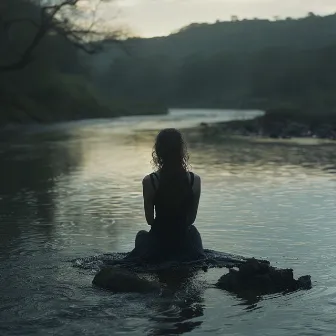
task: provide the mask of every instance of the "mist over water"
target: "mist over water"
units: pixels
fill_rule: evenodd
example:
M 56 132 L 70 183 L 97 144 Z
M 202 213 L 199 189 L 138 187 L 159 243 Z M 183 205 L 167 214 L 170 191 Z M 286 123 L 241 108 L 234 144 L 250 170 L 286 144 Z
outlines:
M 123 118 L 112 120 L 96 120 L 61 124 L 48 127 L 27 129 L 0 142 L 0 152 L 2 180 L 0 193 L 0 335 L 7 335 L 152 335 L 190 334 L 201 335 L 334 335 L 334 312 L 336 301 L 336 232 L 335 228 L 336 208 L 336 145 L 290 141 L 270 142 L 257 142 L 246 139 L 212 139 L 190 130 L 184 131 L 189 142 L 192 168 L 202 177 L 202 195 L 197 224 L 206 248 L 242 255 L 266 258 L 277 266 L 293 268 L 295 276 L 311 274 L 313 282 L 312 291 L 264 297 L 261 301 L 248 301 L 210 287 L 226 270 L 216 269 L 204 273 L 168 275 L 162 273 L 158 279 L 177 290 L 173 299 L 146 295 L 115 295 L 91 287 L 94 270 L 74 268 L 71 260 L 105 253 L 130 251 L 134 245 L 134 237 L 139 230 L 148 229 L 143 214 L 141 181 L 144 175 L 151 171 L 151 150 L 156 130 L 165 127 L 191 127 L 203 122 L 211 122 L 250 117 L 259 111 L 245 113 L 201 110 L 185 111 L 173 110 L 168 116 Z

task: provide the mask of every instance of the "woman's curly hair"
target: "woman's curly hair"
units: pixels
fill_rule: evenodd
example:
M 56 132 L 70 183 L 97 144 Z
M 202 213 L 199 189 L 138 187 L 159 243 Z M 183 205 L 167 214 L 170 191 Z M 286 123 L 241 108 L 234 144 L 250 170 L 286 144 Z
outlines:
M 156 138 L 152 153 L 152 161 L 153 165 L 157 170 L 166 171 L 188 171 L 189 166 L 188 159 L 189 161 L 189 156 L 186 143 L 181 133 L 177 129 L 171 128 L 167 128 L 160 131 Z

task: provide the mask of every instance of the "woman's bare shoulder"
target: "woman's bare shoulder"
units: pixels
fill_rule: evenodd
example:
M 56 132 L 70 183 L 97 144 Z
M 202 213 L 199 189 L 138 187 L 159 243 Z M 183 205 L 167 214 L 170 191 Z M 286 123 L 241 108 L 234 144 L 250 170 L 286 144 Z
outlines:
M 192 173 L 194 176 L 193 190 L 196 192 L 196 191 L 200 190 L 201 186 L 201 178 L 197 173 L 193 172 Z
M 142 184 L 145 186 L 149 185 L 151 181 L 151 174 L 147 174 L 149 175 L 145 175 L 142 181 Z
M 151 175 L 153 174 L 149 174 L 144 177 L 142 182 L 143 188 L 144 193 L 145 193 L 150 197 L 154 194 L 155 190 L 155 189 L 153 185 L 153 181 Z
M 154 172 L 152 173 L 151 173 L 147 175 L 145 175 L 142 181 L 143 185 L 146 186 L 152 186 L 152 178 L 153 174 L 156 174 L 156 176 L 159 176 L 159 173 L 158 172 Z
M 144 176 L 143 181 L 151 180 L 150 179 L 150 175 L 152 174 L 149 174 Z
M 195 182 L 197 180 L 198 181 L 202 180 L 201 179 L 200 175 L 196 174 L 198 173 L 192 172 L 194 176 Z

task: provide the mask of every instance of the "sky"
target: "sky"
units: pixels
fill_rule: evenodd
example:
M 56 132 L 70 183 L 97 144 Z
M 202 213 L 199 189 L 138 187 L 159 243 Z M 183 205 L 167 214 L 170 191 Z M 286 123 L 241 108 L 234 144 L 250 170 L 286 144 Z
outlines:
M 283 18 L 290 16 L 293 17 L 300 17 L 305 16 L 309 11 L 321 15 L 336 13 L 336 0 L 115 0 L 110 9 L 105 8 L 104 12 L 105 20 L 108 20 L 111 13 L 114 21 L 117 12 L 118 21 L 130 28 L 133 34 L 140 36 L 147 37 L 167 35 L 172 32 L 193 22 L 208 22 L 212 23 L 218 20 L 223 21 L 228 20 L 235 14 L 239 19 L 248 18 L 268 18 L 272 19 L 276 16 Z

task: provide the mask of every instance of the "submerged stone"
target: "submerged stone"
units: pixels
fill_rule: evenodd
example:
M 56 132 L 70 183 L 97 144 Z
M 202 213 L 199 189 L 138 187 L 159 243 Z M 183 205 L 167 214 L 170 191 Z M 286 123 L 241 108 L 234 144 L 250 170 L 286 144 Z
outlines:
M 94 278 L 92 283 L 96 286 L 101 288 L 110 290 L 116 293 L 148 293 L 156 291 L 160 291 L 160 286 L 158 283 L 141 278 L 136 274 L 130 271 L 116 267 L 107 267 L 109 268 L 104 268 L 97 273 Z
M 261 295 L 285 292 L 286 291 L 292 291 L 300 289 L 311 289 L 311 279 L 309 275 L 299 278 L 298 280 L 294 279 L 293 273 L 293 269 L 278 269 L 271 266 L 268 262 L 264 262 L 253 259 L 249 259 L 243 264 L 239 266 L 239 270 L 234 269 L 230 269 L 228 273 L 222 276 L 218 281 L 216 285 L 219 288 L 238 294 L 250 294 Z

